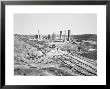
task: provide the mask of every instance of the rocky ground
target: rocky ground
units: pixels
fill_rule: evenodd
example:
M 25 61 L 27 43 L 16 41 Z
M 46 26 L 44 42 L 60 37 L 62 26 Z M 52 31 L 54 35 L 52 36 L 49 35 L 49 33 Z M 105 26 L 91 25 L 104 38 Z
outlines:
M 71 45 L 67 43 L 66 43 L 62 45 L 62 43 L 56 45 L 58 46 L 51 48 L 49 46 L 50 43 L 42 41 L 31 41 L 28 39 L 24 37 L 20 36 L 14 36 L 14 74 L 18 76 L 18 75 L 21 76 L 96 76 L 97 74 L 97 64 L 96 60 L 94 60 L 81 56 L 74 52 L 75 53 L 68 53 L 68 51 L 64 50 L 61 49 L 66 47 L 66 45 Z

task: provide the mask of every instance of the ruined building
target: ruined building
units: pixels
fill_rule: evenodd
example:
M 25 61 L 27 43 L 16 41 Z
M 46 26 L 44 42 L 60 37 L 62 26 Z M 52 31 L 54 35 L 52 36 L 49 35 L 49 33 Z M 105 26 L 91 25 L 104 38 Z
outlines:
M 70 41 L 70 31 L 72 30 L 68 30 L 68 36 L 67 41 Z

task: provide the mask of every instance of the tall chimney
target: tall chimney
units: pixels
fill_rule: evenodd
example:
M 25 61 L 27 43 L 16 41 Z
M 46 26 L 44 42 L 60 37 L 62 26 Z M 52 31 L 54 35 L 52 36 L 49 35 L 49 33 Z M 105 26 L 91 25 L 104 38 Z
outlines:
M 40 38 L 40 34 L 38 29 L 38 38 Z
M 62 31 L 60 31 L 60 40 L 62 37 Z
M 65 29 L 64 37 L 64 41 L 66 41 L 66 31 Z
M 68 42 L 70 38 L 70 30 L 68 30 Z

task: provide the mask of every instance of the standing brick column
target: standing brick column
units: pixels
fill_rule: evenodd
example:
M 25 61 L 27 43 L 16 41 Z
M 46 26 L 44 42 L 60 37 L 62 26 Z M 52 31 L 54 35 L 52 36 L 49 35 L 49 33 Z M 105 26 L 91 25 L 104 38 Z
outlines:
M 68 42 L 70 39 L 70 30 L 68 30 Z
M 60 40 L 62 37 L 62 31 L 60 31 Z

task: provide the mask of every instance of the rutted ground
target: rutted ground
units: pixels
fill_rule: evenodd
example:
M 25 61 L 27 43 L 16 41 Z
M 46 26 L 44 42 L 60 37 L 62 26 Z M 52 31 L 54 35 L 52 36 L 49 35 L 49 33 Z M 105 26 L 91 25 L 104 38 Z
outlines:
M 92 76 L 97 75 L 97 64 L 95 60 L 93 60 L 77 55 L 79 54 L 73 53 L 68 53 L 68 52 L 63 50 L 62 48 L 64 48 L 62 44 L 61 45 L 56 47 L 57 48 L 49 48 L 48 44 L 50 43 L 46 42 L 41 42 L 41 43 L 37 41 L 31 41 L 26 38 L 25 38 L 21 36 L 15 36 L 14 39 L 14 73 L 15 75 L 36 76 L 81 76 L 79 75 L 88 76 Z

